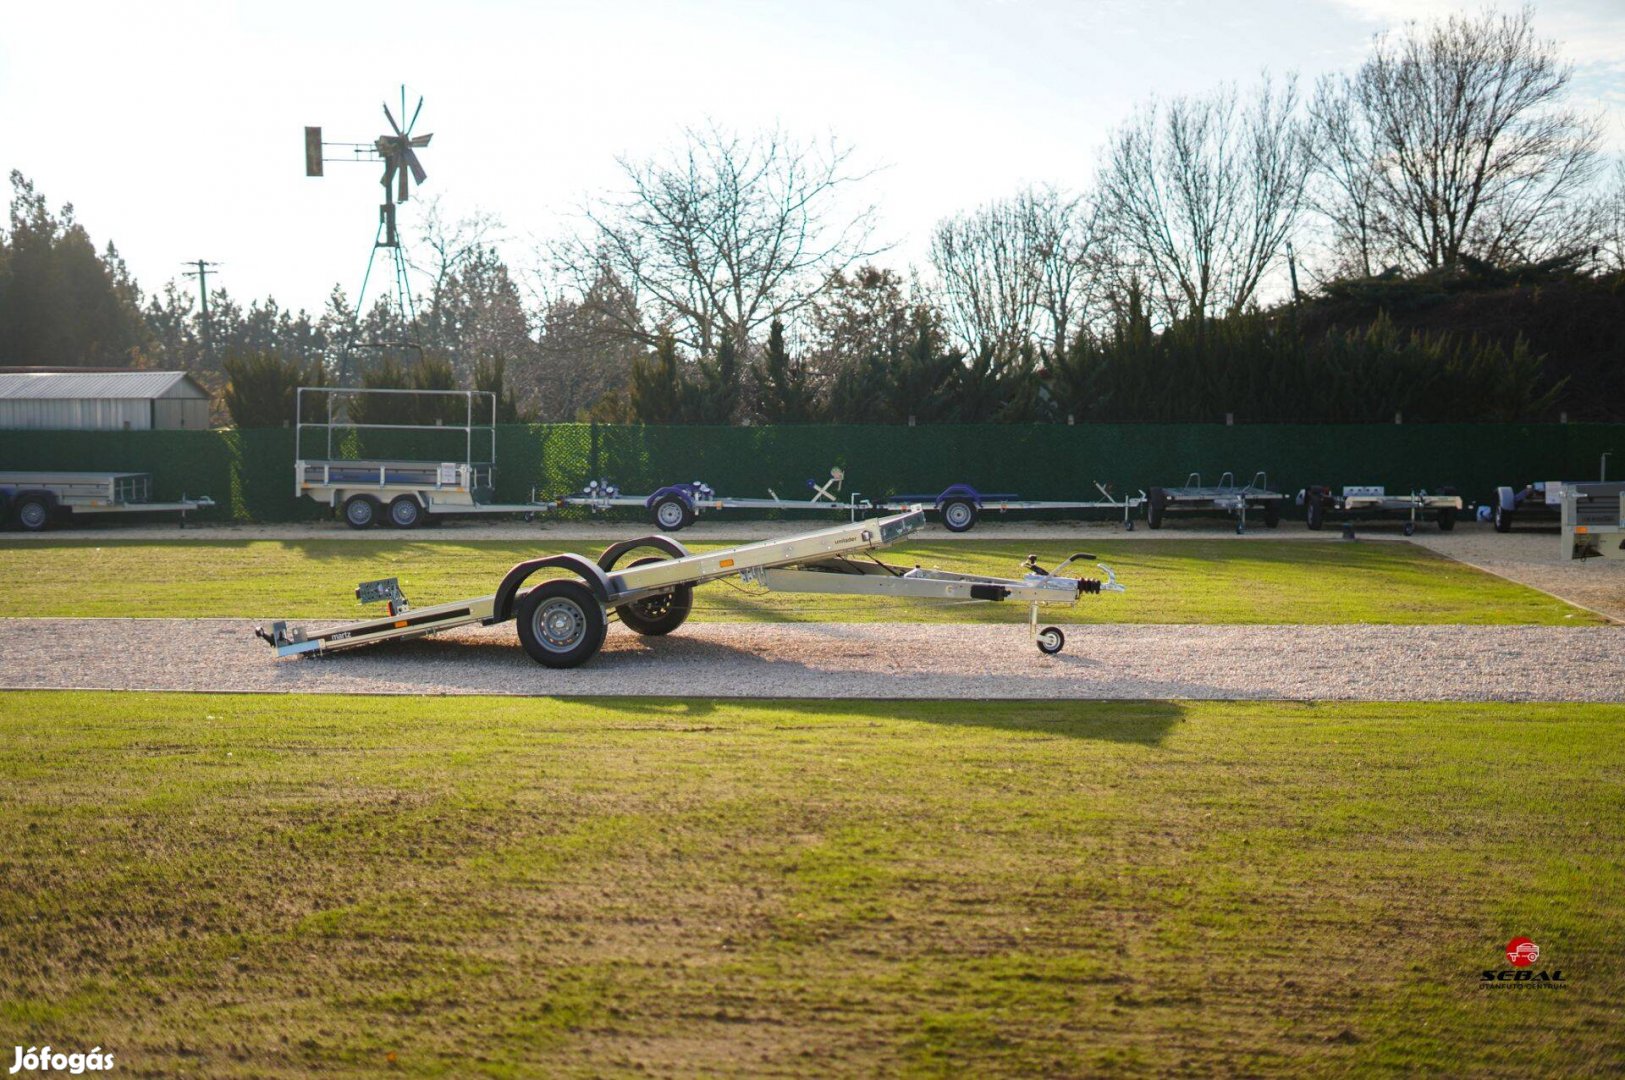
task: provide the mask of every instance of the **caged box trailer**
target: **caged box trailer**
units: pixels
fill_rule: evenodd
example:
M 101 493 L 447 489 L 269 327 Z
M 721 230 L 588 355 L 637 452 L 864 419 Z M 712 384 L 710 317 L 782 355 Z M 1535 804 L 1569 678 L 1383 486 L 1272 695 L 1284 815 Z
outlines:
M 1266 473 L 1260 470 L 1246 487 L 1237 485 L 1232 472 L 1224 472 L 1217 486 L 1204 485 L 1198 472 L 1190 474 L 1185 485 L 1180 487 L 1151 488 L 1146 498 L 1147 524 L 1150 529 L 1161 529 L 1168 512 L 1224 512 L 1237 517 L 1235 532 L 1245 534 L 1248 510 L 1261 513 L 1266 527 L 1275 528 L 1279 525 L 1282 507 L 1288 497 L 1284 494 L 1270 490 Z
M 925 524 L 921 510 L 695 555 L 669 536 L 652 535 L 613 544 L 595 559 L 566 552 L 521 562 L 509 570 L 490 595 L 422 608 L 411 607 L 394 578 L 364 583 L 355 590 L 359 602 L 386 604 L 383 616 L 311 630 L 278 622 L 254 630 L 280 657 L 321 655 L 381 642 L 412 639 L 455 627 L 515 622 L 520 645 L 531 658 L 550 668 L 571 668 L 586 662 L 600 650 L 612 618 L 641 635 L 662 636 L 679 628 L 689 616 L 695 586 L 731 578 L 772 591 L 932 599 L 956 602 L 1012 602 L 1029 604 L 1029 625 L 1034 642 L 1045 655 L 1061 652 L 1065 639 L 1060 627 L 1037 625 L 1040 606 L 1075 603 L 1081 595 L 1124 591 L 1109 567 L 1100 563 L 1103 578 L 1071 578 L 1059 573 L 1073 562 L 1094 558 L 1080 552 L 1049 572 L 1029 555 L 1021 578 L 1005 578 L 885 564 L 870 554 L 919 530 Z M 532 576 L 549 572 L 565 574 L 529 586 Z
M 126 472 L 0 471 L 0 521 L 14 522 L 27 531 L 41 531 L 54 522 L 82 515 L 177 512 L 184 528 L 186 512 L 214 506 L 213 500 L 205 496 L 190 498 L 184 495 L 177 501 L 155 501 L 152 496 L 153 484 L 151 474 Z
M 380 523 L 407 530 L 441 517 L 492 514 L 536 515 L 553 506 L 536 500 L 511 505 L 494 501 L 496 442 L 496 394 L 486 391 L 303 387 L 296 390 L 295 497 L 305 496 L 334 509 L 351 528 L 366 529 Z M 367 431 L 461 434 L 462 459 L 453 461 L 394 458 L 360 459 L 342 457 L 341 450 L 348 437 Z M 352 402 L 380 403 L 439 402 L 461 402 L 463 423 L 357 422 L 351 416 Z M 305 421 L 307 394 L 313 402 L 324 419 Z M 304 456 L 312 436 L 321 436 L 320 456 Z
M 1416 491 L 1406 495 L 1388 495 L 1384 486 L 1344 486 L 1340 494 L 1326 486 L 1313 485 L 1300 492 L 1299 501 L 1304 506 L 1306 526 L 1311 530 L 1323 529 L 1328 514 L 1339 515 L 1347 519 L 1404 515 L 1407 519 L 1402 527 L 1405 536 L 1413 535 L 1418 524 L 1431 514 L 1441 531 L 1453 530 L 1464 503 L 1452 488 L 1445 488 L 1438 494 Z
M 1578 482 L 1565 485 L 1560 512 L 1562 557 L 1571 560 L 1602 559 L 1625 560 L 1625 482 Z

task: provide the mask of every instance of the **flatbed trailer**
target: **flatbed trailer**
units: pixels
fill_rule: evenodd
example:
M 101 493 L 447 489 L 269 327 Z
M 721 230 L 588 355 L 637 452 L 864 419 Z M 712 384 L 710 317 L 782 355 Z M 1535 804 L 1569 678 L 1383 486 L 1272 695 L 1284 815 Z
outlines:
M 1388 495 L 1384 486 L 1344 486 L 1340 494 L 1325 486 L 1315 485 L 1305 489 L 1300 495 L 1308 529 L 1317 531 L 1323 528 L 1328 514 L 1339 514 L 1348 519 L 1361 518 L 1365 519 L 1406 515 L 1403 531 L 1406 536 L 1413 535 L 1418 524 L 1431 515 L 1442 532 L 1453 530 L 1464 503 L 1454 489 L 1446 488 L 1437 495 L 1417 490 L 1407 495 Z
M 1204 485 L 1198 472 L 1190 474 L 1185 485 L 1180 487 L 1151 488 L 1146 499 L 1147 523 L 1151 529 L 1160 529 L 1169 512 L 1224 512 L 1237 517 L 1236 532 L 1243 535 L 1246 530 L 1246 518 L 1249 510 L 1261 512 L 1266 527 L 1275 528 L 1279 526 L 1282 507 L 1287 499 L 1286 494 L 1270 490 L 1266 473 L 1260 470 L 1246 486 L 1237 485 L 1232 472 L 1224 472 L 1217 486 Z
M 492 594 L 423 608 L 411 607 L 394 578 L 364 583 L 355 590 L 359 602 L 387 604 L 384 616 L 310 630 L 277 622 L 254 630 L 280 657 L 324 654 L 381 642 L 407 640 L 458 627 L 516 621 L 519 641 L 529 657 L 550 668 L 570 668 L 584 663 L 600 650 L 612 616 L 640 635 L 662 636 L 680 627 L 691 611 L 693 587 L 731 577 L 775 591 L 1028 603 L 1032 638 L 1042 653 L 1055 654 L 1065 646 L 1060 627 L 1037 625 L 1040 606 L 1075 603 L 1080 595 L 1123 590 L 1108 566 L 1101 564 L 1104 579 L 1065 577 L 1058 571 L 1090 555 L 1076 554 L 1050 572 L 1029 555 L 1022 578 L 1003 578 L 888 565 L 869 554 L 918 531 L 924 524 L 923 511 L 917 510 L 702 554 L 692 554 L 676 540 L 659 534 L 614 543 L 594 560 L 573 552 L 523 561 L 508 571 Z M 525 587 L 533 575 L 545 572 L 568 574 Z M 626 562 L 628 556 L 640 551 L 655 552 Z
M 1097 482 L 1101 500 L 1046 501 L 1024 500 L 1013 494 L 984 494 L 967 484 L 954 484 L 936 494 L 897 495 L 874 501 L 862 498 L 857 492 L 838 496 L 845 474 L 838 468 L 831 470 L 831 479 L 820 485 L 811 480 L 805 481 L 814 494 L 803 500 L 782 499 L 770 488 L 768 498 L 720 496 L 704 481 L 665 486 L 648 495 L 624 495 L 609 481 L 591 481 L 580 493 L 557 499 L 559 506 L 587 507 L 597 512 L 615 508 L 641 508 L 647 511 L 653 524 L 670 533 L 683 529 L 704 512 L 729 509 L 785 511 L 841 511 L 853 520 L 870 511 L 900 511 L 923 507 L 940 515 L 944 527 L 956 534 L 972 530 L 985 512 L 1066 511 L 1110 509 L 1122 513 L 1125 529 L 1133 531 L 1132 514 L 1143 504 L 1144 494 L 1115 500 L 1105 486 Z
M 1625 560 L 1625 482 L 1576 482 L 1565 486 L 1561 510 L 1561 551 L 1563 559 L 1580 560 L 1599 558 Z
M 0 475 L 0 521 L 14 521 L 25 530 L 38 531 L 65 517 L 95 514 L 177 512 L 184 528 L 186 512 L 216 505 L 210 497 L 202 496 L 165 502 L 152 500 L 152 475 L 145 473 L 131 472 L 3 471 Z
M 453 391 L 342 387 L 301 387 L 296 390 L 296 449 L 294 494 L 333 508 L 351 528 L 364 529 L 382 523 L 408 530 L 437 517 L 494 514 L 533 516 L 551 510 L 554 504 L 533 499 L 527 503 L 501 503 L 494 501 L 496 441 L 496 395 L 490 391 Z M 335 435 L 369 430 L 463 434 L 464 453 L 461 461 L 399 459 L 346 459 L 335 451 Z M 415 401 L 447 399 L 464 403 L 464 423 L 357 423 L 346 414 L 349 400 L 369 398 Z M 325 436 L 322 453 L 312 457 L 302 456 L 308 433 Z M 325 419 L 306 422 L 306 395 L 321 402 Z M 482 456 L 475 455 L 475 437 L 480 438 Z

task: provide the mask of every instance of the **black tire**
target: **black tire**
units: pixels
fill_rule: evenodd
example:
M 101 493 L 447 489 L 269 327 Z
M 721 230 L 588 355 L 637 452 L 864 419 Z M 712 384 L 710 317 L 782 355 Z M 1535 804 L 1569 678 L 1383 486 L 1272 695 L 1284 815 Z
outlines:
M 942 504 L 939 510 L 944 527 L 950 532 L 959 533 L 967 532 L 974 528 L 979 518 L 979 513 L 974 503 L 968 499 L 949 499 Z
M 1149 493 L 1146 505 L 1146 515 L 1148 527 L 1153 530 L 1160 529 L 1163 524 L 1167 500 L 1165 492 L 1159 488 L 1152 488 Z
M 346 500 L 342 508 L 343 517 L 347 525 L 355 529 L 366 529 L 372 527 L 381 515 L 378 501 L 369 495 L 353 495 Z
M 1512 527 L 1514 515 L 1512 511 L 1506 509 L 1498 504 L 1495 508 L 1493 516 L 1493 526 L 1495 531 L 1499 533 L 1509 533 Z
M 1415 523 L 1410 521 L 1406 521 L 1403 526 L 1402 531 L 1404 536 L 1410 537 L 1414 535 L 1415 531 Z
M 1311 496 L 1306 500 L 1305 511 L 1305 517 L 1307 528 L 1313 531 L 1318 531 L 1323 528 L 1325 521 L 1325 501 L 1318 496 Z
M 650 509 L 651 522 L 665 532 L 675 532 L 687 527 L 693 523 L 695 515 L 683 499 L 676 495 L 667 495 L 656 502 Z
M 47 500 L 36 496 L 27 496 L 18 501 L 16 509 L 16 517 L 19 524 L 24 530 L 35 532 L 41 531 L 49 526 L 52 517 L 51 508 Z
M 1447 532 L 1453 531 L 1456 524 L 1457 516 L 1457 511 L 1452 508 L 1443 508 L 1438 512 L 1437 523 L 1440 531 Z
M 1279 527 L 1281 519 L 1281 509 L 1279 501 L 1272 500 L 1263 504 L 1263 520 L 1266 527 L 1273 529 Z
M 1065 637 L 1061 629 L 1054 626 L 1048 626 L 1039 631 L 1036 640 L 1040 652 L 1046 655 L 1054 655 L 1060 653 L 1064 647 Z
M 671 633 L 682 625 L 691 614 L 693 602 L 693 585 L 685 584 L 676 586 L 669 593 L 617 607 L 615 611 L 623 624 L 636 633 L 647 636 L 661 636 Z M 632 561 L 630 567 L 668 561 L 657 556 L 648 556 Z
M 602 607 L 590 589 L 577 580 L 557 579 L 544 582 L 524 594 L 515 606 L 515 617 L 521 646 L 532 659 L 550 668 L 572 668 L 585 662 L 600 650 L 607 632 L 607 619 Z
M 391 526 L 401 529 L 413 529 L 424 523 L 425 515 L 422 506 L 414 496 L 402 494 L 391 501 L 388 508 L 388 521 Z

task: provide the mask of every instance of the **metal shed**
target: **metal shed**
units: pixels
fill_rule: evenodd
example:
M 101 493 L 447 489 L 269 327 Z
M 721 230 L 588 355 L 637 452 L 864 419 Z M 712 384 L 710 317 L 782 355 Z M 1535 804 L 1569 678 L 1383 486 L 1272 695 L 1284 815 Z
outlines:
M 140 430 L 159 429 L 205 429 L 209 428 L 211 394 L 184 371 L 0 371 L 0 429 Z

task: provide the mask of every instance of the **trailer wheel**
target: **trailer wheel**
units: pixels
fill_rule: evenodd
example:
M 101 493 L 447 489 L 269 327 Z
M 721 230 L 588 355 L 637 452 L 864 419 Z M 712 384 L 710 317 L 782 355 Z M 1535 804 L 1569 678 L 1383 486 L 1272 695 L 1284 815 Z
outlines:
M 1160 529 L 1163 523 L 1167 499 L 1166 493 L 1160 488 L 1152 488 L 1149 493 L 1146 505 L 1146 517 L 1148 527 L 1153 530 Z
M 1039 631 L 1036 638 L 1036 642 L 1040 652 L 1046 655 L 1054 655 L 1060 653 L 1064 647 L 1065 637 L 1061 629 L 1054 626 L 1048 626 Z
M 1439 529 L 1444 532 L 1448 532 L 1453 530 L 1455 526 L 1457 518 L 1457 513 L 1455 509 L 1446 507 L 1440 510 L 1438 513 L 1437 521 Z
M 678 495 L 668 495 L 656 502 L 651 508 L 651 519 L 655 525 L 666 531 L 675 532 L 687 527 L 693 523 L 696 515 Z
M 28 496 L 19 501 L 16 511 L 18 522 L 26 531 L 40 531 L 48 526 L 51 516 L 50 508 L 46 500 L 35 496 Z
M 1318 531 L 1322 529 L 1325 521 L 1325 503 L 1319 496 L 1311 496 L 1306 500 L 1305 511 L 1306 526 L 1309 530 Z
M 1513 512 L 1498 504 L 1495 508 L 1493 516 L 1493 526 L 1495 531 L 1499 533 L 1510 533 L 1513 523 Z
M 1403 526 L 1403 534 L 1407 537 L 1413 536 L 1415 532 L 1415 526 L 1414 522 L 1406 521 Z
M 413 529 L 423 522 L 424 515 L 422 506 L 413 495 L 402 495 L 397 497 L 389 504 L 388 511 L 389 524 L 400 529 Z
M 1263 504 L 1263 518 L 1266 528 L 1276 528 L 1280 525 L 1281 517 L 1280 505 L 1278 501 L 1271 501 Z
M 534 660 L 550 668 L 571 668 L 584 663 L 600 650 L 607 632 L 607 620 L 603 609 L 590 589 L 580 582 L 567 579 L 554 579 L 533 588 L 520 598 L 515 608 L 518 636 L 525 651 Z
M 952 499 L 942 504 L 940 511 L 944 525 L 950 532 L 959 533 L 967 532 L 976 525 L 979 515 L 973 502 L 963 499 Z
M 661 636 L 673 632 L 685 622 L 692 610 L 693 585 L 686 584 L 676 586 L 668 593 L 620 606 L 615 609 L 622 623 L 635 632 L 647 636 Z M 648 556 L 631 561 L 628 568 L 666 561 L 658 556 Z
M 377 500 L 367 495 L 353 495 L 344 502 L 342 510 L 345 521 L 351 528 L 364 529 L 372 527 L 376 522 L 381 511 Z

